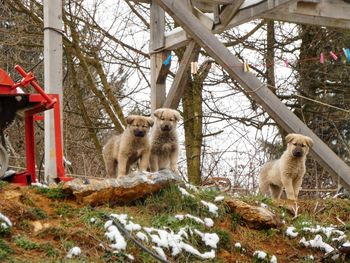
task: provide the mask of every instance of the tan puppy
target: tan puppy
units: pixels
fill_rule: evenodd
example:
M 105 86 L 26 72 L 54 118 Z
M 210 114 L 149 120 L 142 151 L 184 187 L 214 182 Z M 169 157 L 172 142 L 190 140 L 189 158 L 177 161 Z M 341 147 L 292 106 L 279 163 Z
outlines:
M 313 140 L 309 137 L 298 134 L 288 134 L 286 137 L 287 148 L 279 159 L 268 162 L 261 169 L 259 177 L 259 184 L 260 192 L 264 194 L 270 194 L 275 199 L 279 199 L 281 195 L 284 186 L 286 192 L 287 198 L 291 200 L 295 200 L 297 199 L 304 175 L 306 171 L 305 165 L 306 157 L 309 151 L 309 149 L 313 144 Z
M 150 117 L 146 117 L 134 115 L 131 115 L 126 118 L 127 126 L 123 133 L 120 135 L 116 135 L 109 139 L 103 149 L 103 156 L 108 176 L 113 177 L 117 176 L 118 177 L 124 176 L 130 172 L 130 166 L 138 162 L 139 162 L 139 171 L 146 171 L 149 165 L 150 149 L 150 142 L 148 137 L 148 133 L 151 126 L 153 126 L 153 121 Z
M 178 111 L 166 108 L 161 108 L 154 111 L 155 120 L 155 124 L 152 130 L 151 147 L 150 168 L 152 172 L 167 168 L 172 170 L 173 172 L 178 173 L 177 160 L 178 162 L 179 147 L 178 138 L 176 128 L 177 123 L 181 117 Z

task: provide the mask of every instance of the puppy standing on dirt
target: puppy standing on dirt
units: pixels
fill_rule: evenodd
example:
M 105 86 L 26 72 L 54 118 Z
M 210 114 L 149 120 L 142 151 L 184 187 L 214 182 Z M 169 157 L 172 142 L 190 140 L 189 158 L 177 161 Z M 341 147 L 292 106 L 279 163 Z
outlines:
M 259 184 L 260 192 L 264 194 L 270 194 L 275 199 L 279 199 L 281 195 L 284 186 L 286 192 L 287 198 L 291 200 L 295 200 L 297 199 L 304 175 L 306 171 L 305 165 L 306 157 L 309 151 L 309 149 L 313 144 L 313 140 L 309 137 L 299 134 L 288 134 L 286 137 L 287 148 L 282 155 L 280 159 L 271 161 L 265 164 L 260 171 L 259 180 Z
M 124 176 L 130 172 L 130 166 L 138 162 L 139 160 L 139 171 L 146 171 L 149 165 L 150 149 L 150 142 L 148 137 L 148 133 L 151 126 L 153 126 L 153 121 L 150 117 L 146 117 L 134 115 L 131 115 L 126 118 L 127 127 L 121 135 L 116 135 L 109 139 L 103 149 L 103 156 L 107 173 L 111 177 L 119 177 Z
M 165 108 L 161 108 L 154 111 L 155 120 L 155 124 L 152 131 L 151 144 L 150 171 L 153 172 L 163 169 L 170 168 L 173 172 L 178 173 L 177 162 L 178 161 L 179 147 L 178 138 L 176 128 L 177 123 L 181 117 L 178 111 L 171 109 Z

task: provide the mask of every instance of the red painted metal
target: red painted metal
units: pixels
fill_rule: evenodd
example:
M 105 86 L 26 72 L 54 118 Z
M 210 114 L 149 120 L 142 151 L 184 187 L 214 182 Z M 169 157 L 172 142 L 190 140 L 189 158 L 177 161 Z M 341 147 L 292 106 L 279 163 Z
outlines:
M 16 174 L 11 180 L 11 182 L 21 185 L 26 185 L 36 181 L 35 160 L 35 143 L 34 122 L 38 120 L 43 120 L 43 116 L 36 115 L 52 108 L 54 112 L 54 120 L 56 155 L 57 176 L 59 180 L 64 182 L 72 180 L 72 178 L 66 177 L 65 174 L 63 162 L 62 137 L 61 132 L 61 122 L 59 98 L 58 94 L 46 94 L 42 88 L 38 84 L 35 80 L 35 77 L 32 72 L 26 73 L 20 66 L 16 65 L 15 68 L 24 78 L 18 83 L 14 83 L 7 73 L 0 68 L 0 100 L 2 96 L 13 96 L 17 94 L 22 94 L 24 93 L 17 88 L 22 87 L 27 87 L 31 84 L 39 94 L 33 94 L 25 93 L 25 95 L 29 97 L 29 104 L 24 113 L 25 115 L 25 128 L 26 168 L 27 170 Z

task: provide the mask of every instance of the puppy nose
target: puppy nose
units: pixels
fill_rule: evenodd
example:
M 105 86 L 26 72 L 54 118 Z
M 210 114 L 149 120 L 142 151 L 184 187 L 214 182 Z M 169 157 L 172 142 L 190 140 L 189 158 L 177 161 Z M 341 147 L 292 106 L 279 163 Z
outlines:
M 163 131 L 170 131 L 171 130 L 171 126 L 168 124 L 164 124 L 162 128 Z
M 135 130 L 134 133 L 135 136 L 138 137 L 143 137 L 145 135 L 144 131 L 140 130 Z
M 302 155 L 302 151 L 300 150 L 295 150 L 294 152 L 293 150 L 293 155 L 296 157 L 301 157 Z

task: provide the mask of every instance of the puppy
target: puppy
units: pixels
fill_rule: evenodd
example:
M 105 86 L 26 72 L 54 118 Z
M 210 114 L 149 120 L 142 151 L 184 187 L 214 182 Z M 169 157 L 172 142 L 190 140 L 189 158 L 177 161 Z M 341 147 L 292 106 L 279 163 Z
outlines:
M 178 138 L 176 128 L 177 123 L 181 117 L 178 111 L 171 109 L 165 108 L 161 108 L 154 111 L 155 124 L 152 130 L 151 143 L 150 170 L 153 172 L 163 169 L 167 168 L 172 170 L 173 172 L 178 173 L 177 160 L 178 162 L 179 147 Z
M 295 200 L 297 199 L 304 175 L 306 171 L 305 165 L 306 159 L 309 149 L 313 144 L 313 140 L 309 137 L 298 134 L 288 134 L 286 137 L 287 148 L 279 159 L 268 162 L 262 167 L 259 177 L 259 184 L 260 192 L 264 194 L 270 194 L 273 199 L 279 199 L 281 195 L 284 186 L 286 192 L 287 198 L 291 200 Z
M 148 137 L 148 133 L 151 126 L 153 126 L 153 118 L 134 115 L 131 115 L 126 118 L 127 127 L 121 135 L 116 135 L 109 139 L 103 149 L 103 157 L 108 176 L 111 177 L 119 177 L 124 176 L 130 172 L 130 167 L 139 161 L 139 171 L 146 171 L 149 165 L 150 149 L 150 142 Z

